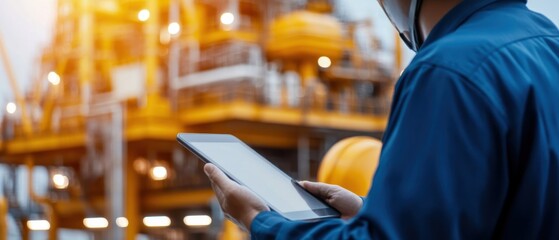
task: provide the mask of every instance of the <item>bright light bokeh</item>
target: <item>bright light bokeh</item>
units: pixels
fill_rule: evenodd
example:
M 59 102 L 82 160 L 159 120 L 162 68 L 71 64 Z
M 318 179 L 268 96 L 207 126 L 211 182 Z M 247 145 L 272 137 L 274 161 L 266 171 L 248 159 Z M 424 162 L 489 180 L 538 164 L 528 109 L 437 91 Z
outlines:
M 179 24 L 180 23 L 174 22 L 173 22 L 168 25 L 168 29 L 167 29 L 169 33 L 169 34 L 174 35 L 178 34 L 180 32 L 181 28 Z
M 139 11 L 137 15 L 138 19 L 139 20 L 143 22 L 147 21 L 149 19 L 150 15 L 150 14 L 149 10 L 145 9 L 143 9 Z
M 55 86 L 60 84 L 61 79 L 59 75 L 56 72 L 52 71 L 50 72 L 49 72 L 47 76 L 47 80 L 53 85 L 55 85 Z
M 147 216 L 149 217 L 144 217 L 143 220 L 144 225 L 148 227 L 166 227 L 170 225 L 171 223 L 171 221 L 169 217 L 165 216 Z
M 166 179 L 168 174 L 167 173 L 167 169 L 163 166 L 154 166 L 150 171 L 150 175 L 152 179 L 157 181 Z
M 54 174 L 52 177 L 52 181 L 54 185 L 55 188 L 60 189 L 65 189 L 67 188 L 69 184 L 69 180 L 68 177 L 62 174 Z
M 6 111 L 10 114 L 12 114 L 16 112 L 17 108 L 16 104 L 12 102 L 9 102 L 6 106 Z
M 108 220 L 102 217 L 96 217 L 94 218 L 84 218 L 83 223 L 85 227 L 90 228 L 107 228 L 108 226 Z
M 50 228 L 50 223 L 46 220 L 28 220 L 26 224 L 29 229 L 33 231 L 40 231 L 49 230 Z
M 229 12 L 225 12 L 220 16 L 220 20 L 222 24 L 227 25 L 232 25 L 235 20 L 235 15 Z
M 123 217 L 119 217 L 117 218 L 116 219 L 116 225 L 122 228 L 124 228 L 128 226 L 129 222 L 127 218 Z
M 328 68 L 330 67 L 332 63 L 330 58 L 326 56 L 321 56 L 318 60 L 318 65 L 322 68 Z
M 183 222 L 188 226 L 207 226 L 211 224 L 212 222 L 212 220 L 210 216 L 206 215 L 190 215 L 184 217 Z

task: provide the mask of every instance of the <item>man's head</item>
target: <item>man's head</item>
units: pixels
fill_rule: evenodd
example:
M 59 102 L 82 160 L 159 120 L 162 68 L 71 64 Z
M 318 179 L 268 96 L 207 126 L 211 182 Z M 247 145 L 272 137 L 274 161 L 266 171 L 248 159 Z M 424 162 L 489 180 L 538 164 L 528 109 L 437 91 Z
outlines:
M 436 23 L 452 8 L 463 0 L 377 0 L 394 26 L 396 27 L 407 46 L 414 51 L 418 50 L 429 33 Z

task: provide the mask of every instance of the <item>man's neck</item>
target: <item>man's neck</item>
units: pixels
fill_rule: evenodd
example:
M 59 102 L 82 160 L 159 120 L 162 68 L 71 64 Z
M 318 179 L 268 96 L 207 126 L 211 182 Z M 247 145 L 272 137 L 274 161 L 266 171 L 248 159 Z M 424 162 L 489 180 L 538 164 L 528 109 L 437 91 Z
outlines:
M 437 0 L 424 0 L 420 9 L 419 22 L 420 31 L 423 41 L 425 41 L 434 27 L 449 11 L 461 2 L 461 0 L 445 0 L 441 1 Z

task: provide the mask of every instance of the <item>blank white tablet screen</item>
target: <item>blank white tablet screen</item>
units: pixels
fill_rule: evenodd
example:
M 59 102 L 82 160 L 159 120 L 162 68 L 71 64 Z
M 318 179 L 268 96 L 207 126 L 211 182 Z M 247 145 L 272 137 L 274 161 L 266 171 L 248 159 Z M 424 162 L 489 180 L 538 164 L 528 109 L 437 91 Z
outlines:
M 252 150 L 239 143 L 233 142 L 191 142 L 192 145 L 223 169 L 225 169 L 240 182 L 245 185 L 256 193 L 279 211 L 284 212 L 306 211 L 314 209 L 318 209 L 327 208 L 327 206 L 313 197 L 305 191 L 293 185 L 290 178 L 272 167 L 269 162 L 253 152 Z

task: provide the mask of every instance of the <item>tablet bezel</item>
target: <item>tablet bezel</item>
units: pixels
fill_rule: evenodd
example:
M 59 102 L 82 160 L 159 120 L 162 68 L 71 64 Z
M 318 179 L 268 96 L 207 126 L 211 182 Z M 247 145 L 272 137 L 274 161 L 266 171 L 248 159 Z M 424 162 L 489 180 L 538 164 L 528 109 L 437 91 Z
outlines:
M 249 146 L 233 135 L 225 134 L 219 134 L 179 133 L 177 135 L 177 139 L 180 144 L 191 152 L 204 162 L 207 163 L 211 163 L 215 165 L 220 169 L 230 178 L 241 185 L 246 186 L 218 164 L 214 162 L 202 152 L 194 146 L 189 143 L 192 142 L 234 142 L 239 143 L 252 152 L 264 160 L 273 168 L 278 171 L 292 181 L 294 181 L 292 178 L 262 156 Z M 314 220 L 328 218 L 336 218 L 340 217 L 340 213 L 335 209 L 330 206 L 323 200 L 315 196 L 297 183 L 296 186 L 308 193 L 324 204 L 327 208 L 314 209 L 301 211 L 289 212 L 282 212 L 263 198 L 257 193 L 252 191 L 258 196 L 274 211 L 291 220 Z

